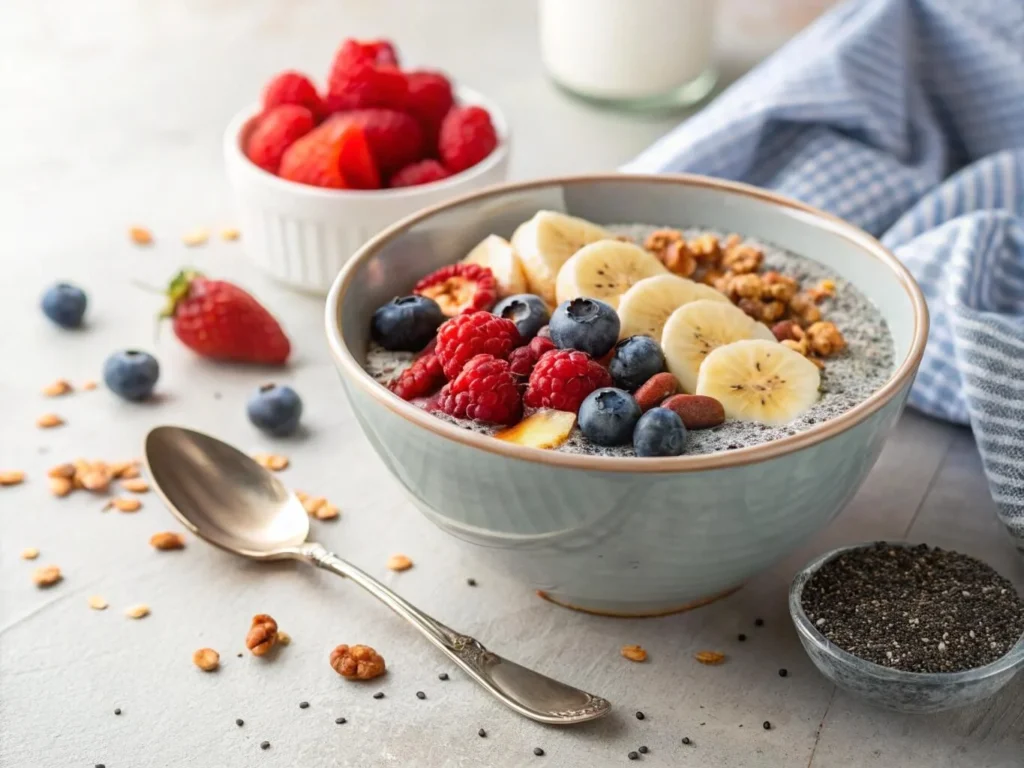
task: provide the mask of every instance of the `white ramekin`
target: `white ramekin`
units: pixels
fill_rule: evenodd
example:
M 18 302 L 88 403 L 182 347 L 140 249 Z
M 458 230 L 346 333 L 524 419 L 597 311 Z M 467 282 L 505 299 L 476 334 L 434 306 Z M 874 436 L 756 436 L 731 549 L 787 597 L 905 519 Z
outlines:
M 224 135 L 224 151 L 227 174 L 233 190 L 246 254 L 264 271 L 292 287 L 325 295 L 345 262 L 374 234 L 409 215 L 435 204 L 507 180 L 510 140 L 507 122 L 495 104 L 475 91 L 459 86 L 454 90 L 460 104 L 481 105 L 489 111 L 500 140 L 499 146 L 478 165 L 440 182 L 410 188 L 360 191 L 323 189 L 284 180 L 259 168 L 244 155 L 244 144 L 259 112 L 255 105 L 244 110 L 231 120 Z

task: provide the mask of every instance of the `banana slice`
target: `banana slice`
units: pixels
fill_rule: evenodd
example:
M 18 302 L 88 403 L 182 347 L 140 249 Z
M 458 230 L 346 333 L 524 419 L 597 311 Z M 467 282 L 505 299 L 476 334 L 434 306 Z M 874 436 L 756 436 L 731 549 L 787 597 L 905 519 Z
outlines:
M 610 232 L 586 220 L 551 211 L 539 211 L 534 217 L 520 225 L 512 236 L 511 244 L 519 257 L 526 275 L 529 291 L 544 298 L 550 305 L 555 303 L 555 282 L 560 269 L 573 254 L 584 246 L 597 241 L 614 237 Z
M 787 424 L 809 409 L 819 398 L 820 375 L 817 367 L 799 353 L 777 342 L 756 339 L 737 341 L 717 348 L 708 355 L 701 366 L 696 388 L 696 394 L 713 397 L 721 402 L 728 418 L 776 426 Z
M 663 328 L 670 315 L 682 305 L 699 300 L 708 300 L 729 303 L 729 299 L 723 294 L 711 287 L 673 274 L 664 274 L 646 278 L 637 283 L 621 296 L 618 307 L 621 325 L 620 338 L 636 335 L 647 335 L 660 342 Z
M 716 348 L 744 339 L 761 339 L 777 343 L 773 334 L 765 325 L 754 320 L 729 302 L 701 299 L 683 305 L 674 311 L 665 323 L 661 337 L 661 344 L 669 371 L 678 379 L 684 391 L 691 394 L 696 392 L 698 374 L 706 357 Z
M 598 299 L 617 309 L 620 297 L 636 284 L 647 278 L 658 275 L 668 274 L 668 270 L 653 254 L 633 244 L 614 240 L 602 240 L 583 247 L 572 256 L 559 271 L 556 286 L 556 299 L 558 303 L 578 297 Z
M 527 292 L 527 280 L 521 262 L 512 245 L 502 237 L 491 234 L 471 250 L 463 260 L 464 263 L 477 264 L 491 269 L 498 285 L 500 298 Z

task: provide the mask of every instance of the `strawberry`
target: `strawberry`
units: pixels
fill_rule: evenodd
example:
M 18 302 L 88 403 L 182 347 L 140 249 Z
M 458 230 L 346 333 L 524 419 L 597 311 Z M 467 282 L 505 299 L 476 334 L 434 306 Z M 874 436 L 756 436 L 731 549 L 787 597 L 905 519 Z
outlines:
M 275 318 L 251 295 L 234 284 L 224 281 L 207 279 L 202 274 L 186 269 L 172 279 L 168 289 L 168 303 L 160 317 L 171 317 L 174 332 L 181 342 L 201 356 L 217 360 L 274 365 L 284 365 L 290 353 L 290 342 Z
M 296 141 L 287 149 L 282 157 L 278 173 L 281 178 L 300 183 L 326 188 L 343 189 L 349 186 L 341 170 L 341 148 L 339 132 L 331 129 L 325 123 Z
M 315 123 L 313 115 L 304 107 L 292 104 L 285 104 L 272 109 L 261 116 L 256 126 L 251 132 L 246 143 L 246 154 L 253 163 L 271 173 L 277 173 L 284 153 L 293 143 L 313 129 Z
M 380 173 L 387 175 L 422 158 L 424 154 L 423 132 L 416 120 L 409 115 L 392 109 L 380 109 L 374 108 L 348 111 L 333 115 L 324 123 L 324 127 L 332 124 L 337 131 L 344 125 L 353 123 L 359 125 L 363 130 Z
M 263 96 L 263 111 L 267 112 L 274 108 L 283 104 L 293 104 L 305 107 L 311 112 L 314 118 L 319 119 L 324 115 L 324 107 L 323 102 L 314 85 L 309 78 L 299 72 L 291 71 L 285 71 L 276 76 L 268 82 L 264 89 Z

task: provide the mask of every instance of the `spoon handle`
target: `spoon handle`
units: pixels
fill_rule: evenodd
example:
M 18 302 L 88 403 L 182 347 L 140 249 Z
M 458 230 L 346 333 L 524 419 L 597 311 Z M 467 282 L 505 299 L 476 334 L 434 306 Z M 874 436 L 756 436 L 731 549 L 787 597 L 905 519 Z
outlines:
M 453 630 L 424 613 L 359 568 L 331 553 L 317 543 L 306 543 L 301 548 L 301 554 L 311 563 L 355 582 L 408 621 L 475 680 L 508 707 L 533 720 L 551 724 L 567 724 L 586 721 L 605 715 L 611 705 L 604 699 L 566 685 L 507 660 L 488 650 L 476 639 Z

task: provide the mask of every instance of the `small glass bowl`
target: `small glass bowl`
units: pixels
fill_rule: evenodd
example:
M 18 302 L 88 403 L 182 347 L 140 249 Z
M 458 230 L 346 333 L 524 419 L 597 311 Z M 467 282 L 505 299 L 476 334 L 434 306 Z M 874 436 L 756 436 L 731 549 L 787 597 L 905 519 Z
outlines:
M 837 685 L 879 707 L 904 713 L 933 713 L 971 705 L 990 697 L 1008 683 L 1024 666 L 1024 636 L 1004 655 L 988 665 L 955 673 L 915 673 L 888 668 L 857 657 L 834 645 L 816 629 L 803 610 L 801 599 L 804 585 L 825 563 L 842 554 L 871 546 L 876 542 L 871 542 L 835 549 L 817 558 L 796 574 L 789 591 L 789 610 L 802 645 L 819 671 Z M 913 546 L 904 542 L 884 542 L 890 546 Z

